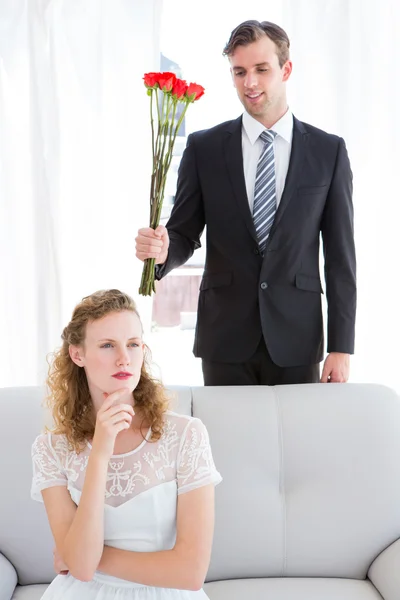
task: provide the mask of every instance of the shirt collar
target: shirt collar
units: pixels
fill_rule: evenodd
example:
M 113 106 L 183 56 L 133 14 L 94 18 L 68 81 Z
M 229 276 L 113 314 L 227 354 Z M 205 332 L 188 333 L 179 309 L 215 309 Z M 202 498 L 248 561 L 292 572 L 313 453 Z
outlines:
M 292 142 L 293 130 L 293 115 L 289 109 L 286 112 L 270 129 L 274 131 L 287 142 L 290 144 Z M 251 144 L 254 145 L 254 144 L 260 135 L 266 128 L 258 121 L 245 111 L 242 120 L 243 127 L 248 137 Z

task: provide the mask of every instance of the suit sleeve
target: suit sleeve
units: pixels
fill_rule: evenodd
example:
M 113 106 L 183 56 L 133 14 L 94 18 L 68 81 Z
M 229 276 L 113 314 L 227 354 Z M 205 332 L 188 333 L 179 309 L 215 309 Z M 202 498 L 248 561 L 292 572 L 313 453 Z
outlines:
M 328 310 L 328 321 L 327 325 L 328 343 L 327 352 L 333 352 L 354 353 L 355 324 L 356 310 L 356 261 L 354 237 L 354 222 L 352 196 L 353 189 L 351 168 L 344 140 L 340 138 L 335 167 L 322 219 L 321 228 L 325 262 L 325 275 Z
M 170 239 L 170 243 L 167 261 L 162 265 L 157 265 L 155 272 L 156 278 L 160 279 L 166 275 L 173 269 L 182 265 L 192 256 L 195 249 L 201 247 L 200 238 L 205 226 L 205 220 L 202 194 L 198 174 L 195 143 L 194 135 L 192 133 L 188 138 L 187 145 L 181 159 L 178 173 L 177 190 L 171 215 L 166 225 Z

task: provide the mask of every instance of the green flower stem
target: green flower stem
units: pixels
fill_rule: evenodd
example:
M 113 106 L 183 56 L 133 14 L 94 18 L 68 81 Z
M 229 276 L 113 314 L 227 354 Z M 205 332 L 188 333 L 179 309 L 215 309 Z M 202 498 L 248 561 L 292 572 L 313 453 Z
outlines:
M 155 187 L 155 170 L 156 166 L 155 157 L 155 133 L 154 129 L 153 106 L 153 98 L 155 91 L 154 89 L 150 89 L 150 116 L 151 130 L 152 152 L 153 162 L 151 178 L 150 195 L 150 205 L 151 207 L 152 198 L 154 197 Z
M 163 93 L 163 98 L 161 110 L 159 100 L 158 89 L 155 89 L 158 123 L 156 139 L 154 143 L 153 108 L 153 95 L 151 95 L 151 115 L 153 168 L 151 179 L 150 206 L 150 227 L 156 229 L 160 221 L 167 177 L 173 154 L 173 150 L 177 135 L 189 105 L 194 100 L 185 98 L 179 100 L 173 97 L 171 93 Z M 144 260 L 144 262 L 139 292 L 142 296 L 150 296 L 155 290 L 155 258 Z M 185 107 L 176 125 L 175 119 L 178 102 L 185 102 Z
M 154 89 L 150 89 L 150 114 L 151 134 L 152 148 L 153 164 L 153 168 L 154 166 L 154 152 L 155 148 L 154 131 L 154 126 L 153 107 L 153 103 Z
M 161 118 L 159 102 L 159 91 L 157 87 L 155 91 L 156 93 L 156 104 L 158 120 L 157 138 L 156 143 L 156 151 L 154 155 L 154 158 L 158 153 L 157 143 L 159 138 L 161 126 Z M 163 99 L 164 101 L 164 96 Z
M 154 278 L 155 258 L 145 260 L 143 269 L 142 274 L 141 283 L 139 289 L 139 294 L 146 296 L 150 296 L 153 290 L 155 292 Z
M 164 154 L 166 140 L 165 135 L 165 131 L 168 126 L 168 120 L 172 98 L 170 94 L 162 92 L 163 96 L 161 111 L 160 112 L 159 103 L 157 100 L 159 123 L 156 147 L 156 154 L 154 158 L 155 163 L 153 173 L 155 181 L 151 201 L 151 221 L 153 221 L 155 208 L 154 207 L 157 192 L 160 188 L 160 182 L 162 179 L 162 158 Z

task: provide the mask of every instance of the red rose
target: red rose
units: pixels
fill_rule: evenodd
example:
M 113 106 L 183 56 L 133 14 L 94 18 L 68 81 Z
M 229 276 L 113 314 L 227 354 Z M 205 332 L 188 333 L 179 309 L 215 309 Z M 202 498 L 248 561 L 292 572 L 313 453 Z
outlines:
M 179 99 L 183 98 L 188 88 L 187 82 L 183 80 L 179 79 L 176 79 L 175 83 L 172 89 L 172 95 Z
M 166 72 L 162 72 L 164 73 L 159 73 L 158 82 L 160 89 L 165 92 L 170 92 L 172 89 L 177 79 L 175 74 L 174 73 Z
M 159 226 L 165 191 L 165 182 L 174 155 L 173 152 L 178 133 L 189 106 L 203 95 L 205 90 L 202 86 L 192 83 L 188 86 L 186 81 L 177 78 L 175 74 L 168 72 L 162 73 L 146 73 L 143 77 L 147 95 L 150 101 L 150 115 L 152 154 L 152 165 L 150 195 L 150 227 L 155 230 Z M 149 296 L 155 291 L 155 258 L 145 260 L 142 273 L 142 277 L 138 294 Z
M 151 73 L 146 73 L 143 78 L 144 80 L 144 85 L 149 88 L 154 88 L 158 82 L 158 80 L 160 73 L 149 72 Z
M 186 94 L 187 98 L 191 101 L 195 101 L 197 100 L 204 94 L 205 90 L 203 86 L 194 83 L 190 83 L 186 92 Z

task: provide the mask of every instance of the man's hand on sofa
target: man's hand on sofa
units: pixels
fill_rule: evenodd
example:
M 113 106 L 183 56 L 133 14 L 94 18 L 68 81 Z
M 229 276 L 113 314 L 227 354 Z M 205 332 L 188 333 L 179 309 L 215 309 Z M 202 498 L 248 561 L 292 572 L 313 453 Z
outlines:
M 57 574 L 66 575 L 69 573 L 68 567 L 67 566 L 62 559 L 56 548 L 54 548 L 53 553 L 53 563 L 54 569 Z
M 323 369 L 321 379 L 321 383 L 344 383 L 348 381 L 350 368 L 350 355 L 345 353 L 331 352 L 326 358 Z

